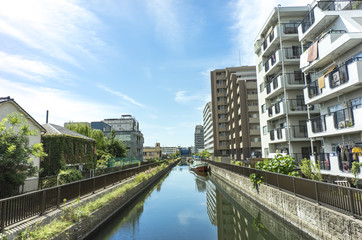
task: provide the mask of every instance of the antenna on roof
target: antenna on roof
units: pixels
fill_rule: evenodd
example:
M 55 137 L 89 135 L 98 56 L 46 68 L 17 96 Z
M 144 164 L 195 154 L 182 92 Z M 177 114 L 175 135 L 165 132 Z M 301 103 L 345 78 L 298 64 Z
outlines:
M 47 109 L 46 114 L 46 124 L 48 124 L 48 120 L 49 112 Z

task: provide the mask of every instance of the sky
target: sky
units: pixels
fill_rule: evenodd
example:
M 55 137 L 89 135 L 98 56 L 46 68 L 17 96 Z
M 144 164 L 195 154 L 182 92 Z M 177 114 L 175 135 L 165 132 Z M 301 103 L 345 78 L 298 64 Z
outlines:
M 195 125 L 202 124 L 203 107 L 211 99 L 210 70 L 245 65 L 255 65 L 254 60 L 253 43 L 259 31 L 274 7 L 278 6 L 306 6 L 310 0 L 117 0 L 0 0 L 0 97 L 10 96 L 34 118 L 41 124 L 45 123 L 47 110 L 49 110 L 49 123 L 63 125 L 66 121 L 83 122 L 100 121 L 107 118 L 119 118 L 127 113 L 133 115 L 138 121 L 145 140 L 144 146 L 154 146 L 156 142 L 160 142 L 161 146 L 193 146 Z

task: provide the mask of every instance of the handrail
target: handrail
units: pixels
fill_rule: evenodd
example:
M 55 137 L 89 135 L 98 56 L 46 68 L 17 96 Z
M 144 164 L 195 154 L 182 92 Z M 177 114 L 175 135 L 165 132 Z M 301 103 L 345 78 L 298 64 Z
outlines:
M 2 232 L 6 226 L 8 226 L 39 214 L 41 215 L 46 211 L 53 208 L 59 208 L 64 198 L 69 201 L 85 195 L 92 194 L 97 190 L 106 188 L 106 187 L 114 184 L 143 171 L 160 164 L 159 161 L 155 163 L 152 163 L 133 168 L 123 169 L 119 171 L 101 175 L 94 177 L 66 184 L 48 188 L 27 193 L 2 199 L 0 199 L 0 232 Z
M 319 181 L 297 177 L 271 172 L 269 172 L 253 168 L 206 160 L 210 164 L 242 176 L 249 178 L 252 173 L 263 177 L 263 182 L 268 186 L 278 188 L 279 190 L 294 194 L 294 195 L 333 209 L 346 214 L 354 216 L 361 219 L 362 217 L 362 190 Z

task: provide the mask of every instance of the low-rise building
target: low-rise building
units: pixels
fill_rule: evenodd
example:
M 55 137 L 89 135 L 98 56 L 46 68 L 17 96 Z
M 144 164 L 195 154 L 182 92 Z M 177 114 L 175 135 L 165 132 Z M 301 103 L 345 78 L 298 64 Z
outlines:
M 25 119 L 31 130 L 36 132 L 36 136 L 29 136 L 29 145 L 33 145 L 41 142 L 41 135 L 47 131 L 29 114 L 17 103 L 12 98 L 8 97 L 2 97 L 0 100 L 0 122 L 4 118 L 11 113 L 19 113 L 23 115 Z M 38 173 L 33 176 L 26 179 L 24 184 L 20 190 L 22 192 L 26 192 L 38 189 L 39 175 Z M 40 159 L 37 157 L 33 157 L 33 166 L 40 168 Z
M 155 146 L 156 147 L 143 147 L 143 160 L 146 161 L 150 159 L 160 159 L 162 157 L 162 153 L 160 145 L 160 143 L 156 143 Z
M 161 147 L 162 157 L 168 157 L 172 154 L 175 154 L 177 151 L 177 147 Z

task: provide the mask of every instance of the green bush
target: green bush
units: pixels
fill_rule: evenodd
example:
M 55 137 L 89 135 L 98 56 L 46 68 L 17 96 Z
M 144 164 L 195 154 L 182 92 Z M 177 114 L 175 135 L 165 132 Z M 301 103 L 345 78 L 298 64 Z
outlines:
M 257 162 L 255 168 L 258 169 L 266 171 L 272 172 L 289 175 L 292 176 L 299 176 L 299 172 L 295 170 L 296 168 L 296 162 L 295 162 L 293 157 L 289 155 L 284 156 L 280 154 L 278 154 L 272 159 L 264 159 L 264 161 Z
M 303 175 L 308 178 L 313 180 L 322 181 L 323 178 L 321 173 L 320 170 L 320 165 L 319 163 L 315 164 L 312 163 L 312 161 L 305 158 L 302 160 L 302 164 L 300 165 L 299 166 Z
M 68 169 L 66 170 L 61 170 L 58 175 L 58 183 L 61 184 L 72 183 L 70 182 L 78 181 L 83 179 L 81 172 L 75 169 Z

